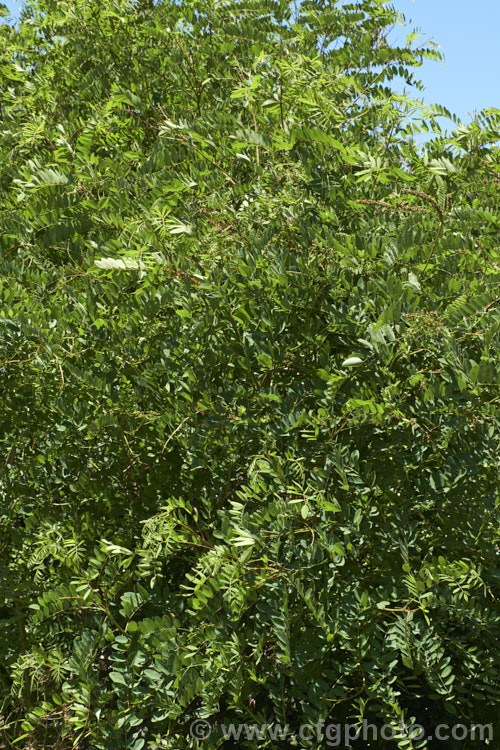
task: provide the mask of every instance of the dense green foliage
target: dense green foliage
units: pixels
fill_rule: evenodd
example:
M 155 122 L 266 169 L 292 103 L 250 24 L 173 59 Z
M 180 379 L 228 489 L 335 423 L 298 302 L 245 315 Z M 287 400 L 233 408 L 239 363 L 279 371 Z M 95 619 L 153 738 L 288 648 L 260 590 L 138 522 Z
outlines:
M 398 14 L 382 0 L 341 3 L 305 0 L 297 7 L 282 0 L 182 0 L 178 2 L 43 0 L 27 2 L 19 25 L 1 25 L 0 366 L 2 389 L 0 491 L 0 693 L 4 746 L 85 750 L 233 747 L 216 732 L 202 743 L 189 736 L 190 721 L 314 724 L 318 721 L 435 724 L 490 722 L 500 710 L 499 425 L 499 285 L 500 111 L 492 110 L 419 148 L 418 132 L 439 130 L 440 107 L 423 110 L 413 99 L 390 92 L 394 78 L 420 89 L 412 72 L 433 49 L 391 46 L 389 33 Z M 318 747 L 316 739 L 263 740 L 258 747 Z M 402 738 L 366 747 L 425 748 L 429 742 Z

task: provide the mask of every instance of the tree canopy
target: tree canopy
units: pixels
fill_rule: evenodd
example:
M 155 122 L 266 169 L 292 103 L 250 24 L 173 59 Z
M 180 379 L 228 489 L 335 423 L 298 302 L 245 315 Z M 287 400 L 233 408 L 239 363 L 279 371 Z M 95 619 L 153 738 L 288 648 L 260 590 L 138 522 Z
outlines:
M 0 25 L 0 291 L 0 367 L 2 394 L 0 429 L 0 687 L 3 741 L 10 747 L 91 750 L 232 747 L 219 726 L 246 723 L 289 725 L 370 721 L 400 728 L 392 741 L 374 739 L 367 747 L 427 748 L 431 742 L 406 736 L 400 724 L 489 723 L 500 707 L 499 428 L 499 262 L 500 110 L 489 109 L 445 135 L 438 124 L 446 109 L 421 105 L 418 66 L 439 53 L 410 34 L 404 47 L 392 43 L 391 30 L 402 18 L 387 1 L 190 0 L 162 1 L 27 0 L 18 25 Z M 316 736 L 281 740 L 263 737 L 258 747 L 317 748 Z M 209 720 L 214 732 L 202 743 L 189 733 L 192 720 Z M 238 747 L 255 748 L 255 740 L 240 738 Z M 469 747 L 451 739 L 441 747 Z

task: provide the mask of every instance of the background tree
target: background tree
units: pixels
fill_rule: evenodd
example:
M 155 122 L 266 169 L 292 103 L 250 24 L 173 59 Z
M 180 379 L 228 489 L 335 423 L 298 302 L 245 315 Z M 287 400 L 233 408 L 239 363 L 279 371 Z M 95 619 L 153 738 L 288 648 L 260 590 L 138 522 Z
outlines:
M 194 718 L 207 717 L 215 727 L 206 747 L 227 747 L 218 726 L 232 722 L 287 723 L 293 732 L 303 723 L 422 723 L 488 723 L 499 704 L 498 454 L 498 204 L 500 111 L 491 110 L 418 148 L 416 134 L 437 128 L 443 109 L 427 110 L 389 88 L 398 76 L 417 86 L 412 70 L 435 50 L 391 46 L 389 32 L 399 16 L 381 0 L 343 4 L 327 2 L 116 2 L 100 4 L 46 0 L 26 3 L 19 26 L 1 25 L 1 350 L 2 397 L 0 494 L 2 607 L 0 665 L 4 741 L 17 747 L 92 748 L 196 748 L 188 727 Z M 429 743 L 400 735 L 392 743 L 400 748 L 425 748 Z M 264 737 L 261 747 L 278 747 L 280 742 Z M 316 747 L 315 736 L 298 747 Z

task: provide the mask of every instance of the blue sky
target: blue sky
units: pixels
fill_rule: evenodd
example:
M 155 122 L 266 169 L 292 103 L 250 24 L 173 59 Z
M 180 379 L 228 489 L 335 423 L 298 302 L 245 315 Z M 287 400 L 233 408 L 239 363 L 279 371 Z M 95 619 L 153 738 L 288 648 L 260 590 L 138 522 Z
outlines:
M 424 33 L 423 39 L 432 39 L 440 45 L 445 58 L 443 63 L 428 62 L 416 72 L 427 87 L 423 95 L 424 102 L 430 104 L 437 103 L 443 105 L 467 122 L 472 118 L 474 111 L 489 107 L 500 107 L 500 0 L 392 0 L 392 4 L 405 15 L 410 25 L 408 32 L 419 29 Z M 19 3 L 14 0 L 3 0 L 14 14 L 18 13 Z M 397 38 L 404 39 L 404 33 L 397 31 Z
M 467 122 L 472 118 L 474 111 L 489 107 L 500 107 L 500 0 L 392 0 L 394 6 L 405 14 L 407 22 L 411 20 L 409 31 L 420 29 L 424 32 L 424 39 L 432 39 L 440 45 L 445 61 L 440 63 L 428 61 L 415 73 L 427 86 L 423 96 L 425 104 L 441 104 Z

